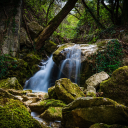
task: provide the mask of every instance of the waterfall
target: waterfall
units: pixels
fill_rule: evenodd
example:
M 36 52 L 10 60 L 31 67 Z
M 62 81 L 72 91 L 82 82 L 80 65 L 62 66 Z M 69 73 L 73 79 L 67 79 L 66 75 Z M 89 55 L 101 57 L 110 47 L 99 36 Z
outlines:
M 73 79 L 74 82 L 77 83 L 79 82 L 79 78 L 81 63 L 81 50 L 79 45 L 74 45 L 74 46 L 66 48 L 60 53 L 63 54 L 64 54 L 66 58 L 64 58 L 66 59 L 62 61 L 60 67 L 60 71 L 64 73 L 69 79 Z M 61 75 L 60 73 L 58 76 L 58 80 L 61 76 Z
M 25 82 L 25 85 L 24 89 L 30 89 L 34 92 L 36 92 L 40 91 L 47 92 L 49 87 L 50 87 L 54 85 L 56 80 L 62 78 L 66 77 L 70 79 L 72 79 L 73 82 L 77 83 L 79 82 L 79 78 L 81 62 L 81 50 L 79 45 L 74 45 L 73 47 L 69 47 L 64 49 L 62 52 L 65 56 L 65 59 L 61 62 L 60 69 L 60 71 L 55 64 L 52 59 L 52 56 L 46 61 L 43 60 L 42 62 L 42 66 L 40 66 L 40 69 L 35 75 Z
M 32 89 L 32 90 L 37 92 L 38 91 L 42 91 L 47 92 L 50 82 L 50 78 L 52 69 L 54 65 L 54 63 L 52 59 L 52 55 L 47 61 L 42 62 L 42 65 L 44 66 L 40 66 L 41 68 L 36 74 L 27 81 L 26 81 L 24 89 Z

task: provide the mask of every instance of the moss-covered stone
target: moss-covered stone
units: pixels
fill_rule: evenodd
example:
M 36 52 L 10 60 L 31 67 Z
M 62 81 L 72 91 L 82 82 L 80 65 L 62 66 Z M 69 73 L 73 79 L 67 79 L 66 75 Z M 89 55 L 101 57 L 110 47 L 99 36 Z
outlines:
M 50 40 L 46 42 L 45 43 L 44 47 L 47 52 L 51 54 L 52 53 L 57 49 L 57 44 Z
M 36 128 L 34 127 L 42 128 L 42 127 L 39 123 L 39 122 L 32 118 L 28 110 L 24 105 L 23 103 L 16 99 L 16 97 L 15 97 L 6 91 L 2 89 L 0 89 L 0 127 L 3 128 L 18 128 L 16 127 L 21 128 Z
M 45 100 L 35 103 L 30 104 L 29 106 L 32 111 L 41 112 L 43 112 L 50 107 L 62 107 L 66 105 L 65 103 L 62 102 L 64 101 L 52 99 L 48 99 L 46 100 Z
M 53 60 L 59 67 L 60 61 L 64 59 L 62 56 L 63 55 L 59 56 L 60 52 L 64 50 L 65 48 L 70 47 L 74 45 L 74 43 L 67 43 L 65 44 L 64 44 L 57 49 L 53 54 Z
M 128 125 L 128 121 L 127 123 L 128 117 L 128 107 L 125 106 L 121 104 L 119 104 L 115 101 L 112 100 L 108 98 L 98 97 L 83 97 L 77 99 L 64 107 L 62 111 L 62 126 L 66 128 L 73 128 L 77 126 L 78 127 L 82 127 L 82 126 L 86 127 L 90 127 L 91 125 L 95 123 L 100 122 L 107 124 L 115 124 Z
M 94 124 L 88 128 L 128 128 L 128 126 L 120 125 L 116 124 L 110 125 L 101 123 L 98 123 Z
M 9 62 L 11 63 L 9 67 L 8 66 L 9 72 L 7 76 L 10 77 L 16 77 L 21 85 L 23 86 L 25 82 L 25 80 L 31 76 L 33 74 L 31 74 L 29 66 L 27 62 L 26 62 L 22 59 L 15 59 L 15 62 L 14 60 Z
M 121 67 L 114 71 L 112 74 L 111 78 L 109 78 L 109 79 L 102 82 L 101 81 L 100 87 L 100 91 L 104 92 L 103 93 L 103 96 L 106 97 L 110 98 L 118 102 L 123 104 L 128 105 L 128 81 L 127 77 L 128 79 L 128 66 L 123 66 L 125 67 Z
M 40 33 L 41 32 L 43 31 L 43 27 L 38 24 L 37 22 L 33 21 L 27 24 L 28 26 L 29 31 L 32 38 L 36 38 Z
M 47 109 L 49 107 L 64 107 L 66 105 L 63 101 L 59 100 L 51 99 L 46 99 L 48 100 L 44 100 L 40 102 L 40 105 L 45 106 L 43 107 Z
M 11 78 L 0 80 L 0 88 L 8 89 L 12 89 L 21 90 L 23 89 L 21 85 L 19 83 L 16 77 L 13 77 Z
M 42 128 L 42 127 L 39 123 L 39 122 L 32 118 L 30 114 L 27 110 L 26 108 L 20 101 L 12 99 L 7 98 L 4 98 L 0 99 L 0 127 L 2 128 L 6 127 L 7 128 L 17 128 L 15 127 L 22 128 L 36 128 L 34 127 Z
M 40 61 L 41 60 L 38 55 L 32 54 L 34 53 L 30 53 L 26 55 L 23 59 L 28 63 L 31 65 L 38 64 Z
M 61 120 L 62 118 L 62 107 L 49 107 L 48 109 L 44 111 L 45 112 L 41 114 L 40 117 L 44 119 L 52 121 L 53 120 Z
M 30 53 L 28 54 L 24 57 L 24 61 L 23 59 L 19 59 L 10 57 L 9 59 L 10 59 L 9 63 L 10 63 L 8 68 L 9 72 L 8 71 L 7 77 L 16 77 L 21 85 L 23 86 L 26 80 L 31 77 L 34 73 L 36 73 L 39 69 L 38 65 L 37 65 L 40 61 L 41 60 L 39 56 L 38 58 L 38 55 L 34 55 L 33 53 Z
M 56 99 L 57 99 L 57 96 L 55 90 L 55 86 L 51 86 L 53 87 L 48 88 L 48 92 L 49 98 L 53 99 L 51 98 Z
M 85 96 L 83 92 L 82 90 L 81 92 L 81 90 L 77 84 L 71 82 L 70 79 L 65 78 L 61 78 L 63 79 L 60 79 L 55 82 L 55 88 L 56 94 L 58 98 L 59 99 L 65 102 L 65 103 L 69 103 L 78 98 L 79 97 L 84 97 Z

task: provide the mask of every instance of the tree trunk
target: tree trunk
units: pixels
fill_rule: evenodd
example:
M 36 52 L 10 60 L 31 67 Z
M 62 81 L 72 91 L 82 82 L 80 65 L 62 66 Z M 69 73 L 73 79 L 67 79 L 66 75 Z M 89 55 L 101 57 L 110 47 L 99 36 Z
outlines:
M 124 25 L 128 25 L 128 0 L 123 0 L 123 6 L 122 19 L 122 24 Z
M 73 8 L 75 5 L 75 3 L 79 0 L 68 0 L 68 2 L 66 4 L 58 14 L 50 21 L 48 25 L 41 33 L 35 40 L 36 46 L 36 50 L 38 50 L 43 46 L 45 41 L 50 37 L 60 24 L 67 15 Z

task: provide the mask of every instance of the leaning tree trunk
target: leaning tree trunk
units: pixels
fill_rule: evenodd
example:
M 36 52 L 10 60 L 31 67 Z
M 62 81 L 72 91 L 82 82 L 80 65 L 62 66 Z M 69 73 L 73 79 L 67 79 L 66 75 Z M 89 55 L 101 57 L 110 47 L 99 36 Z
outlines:
M 43 46 L 45 41 L 50 37 L 60 24 L 67 15 L 73 8 L 75 5 L 75 3 L 79 0 L 68 0 L 68 2 L 66 4 L 58 14 L 50 21 L 48 25 L 41 33 L 35 40 L 36 46 L 36 50 L 38 50 Z

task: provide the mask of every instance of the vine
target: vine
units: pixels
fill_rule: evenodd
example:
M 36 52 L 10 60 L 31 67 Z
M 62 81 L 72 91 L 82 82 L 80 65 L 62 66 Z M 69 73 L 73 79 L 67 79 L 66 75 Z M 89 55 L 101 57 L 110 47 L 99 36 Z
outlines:
M 110 76 L 111 74 L 111 73 L 122 65 L 122 59 L 124 55 L 122 46 L 119 42 L 118 40 L 112 40 L 108 42 L 105 50 L 103 51 L 99 51 L 97 55 L 96 54 L 92 57 L 88 59 L 92 59 L 90 60 L 94 59 L 95 61 L 96 62 L 91 65 L 93 67 L 93 71 L 99 72 L 104 71 L 108 73 Z

